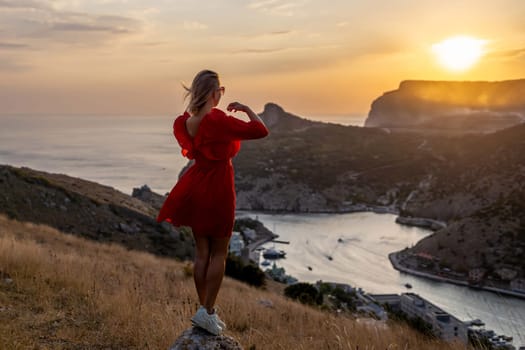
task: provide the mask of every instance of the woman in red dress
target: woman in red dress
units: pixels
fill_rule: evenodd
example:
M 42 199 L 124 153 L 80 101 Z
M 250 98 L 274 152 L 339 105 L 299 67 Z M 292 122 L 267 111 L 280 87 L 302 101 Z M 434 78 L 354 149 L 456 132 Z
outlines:
M 221 87 L 217 73 L 205 69 L 196 75 L 190 88 L 186 88 L 190 101 L 186 112 L 175 119 L 174 126 L 174 134 L 182 150 L 183 156 L 194 160 L 194 164 L 183 174 L 169 194 L 162 207 L 157 218 L 158 222 L 166 221 L 176 226 L 191 226 L 195 242 L 194 280 L 201 306 L 192 319 L 192 323 L 214 334 L 220 334 L 226 327 L 224 323 L 217 315 L 214 309 L 216 299 L 224 274 L 228 248 L 234 222 L 235 200 L 234 174 L 231 159 L 240 150 L 240 140 L 264 138 L 269 132 L 262 120 L 249 107 L 237 102 L 229 103 L 227 111 L 240 111 L 246 113 L 250 120 L 246 122 L 229 115 L 216 108 L 225 89 Z

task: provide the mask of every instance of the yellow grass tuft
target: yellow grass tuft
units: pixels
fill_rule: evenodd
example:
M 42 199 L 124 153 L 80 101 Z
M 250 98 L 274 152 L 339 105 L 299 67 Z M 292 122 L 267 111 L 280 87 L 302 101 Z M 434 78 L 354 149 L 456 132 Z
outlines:
M 142 252 L 130 251 L 115 244 L 102 244 L 62 233 L 46 226 L 17 222 L 0 215 L 0 349 L 167 349 L 182 331 L 190 327 L 189 320 L 198 306 L 190 270 L 186 264 Z M 219 297 L 220 314 L 230 327 L 226 333 L 240 341 L 246 349 L 353 349 L 462 349 L 462 346 L 427 340 L 405 326 L 371 321 L 365 322 L 332 315 L 288 300 L 282 296 L 268 291 L 259 290 L 225 277 Z M 270 300 L 274 307 L 263 306 L 259 300 Z

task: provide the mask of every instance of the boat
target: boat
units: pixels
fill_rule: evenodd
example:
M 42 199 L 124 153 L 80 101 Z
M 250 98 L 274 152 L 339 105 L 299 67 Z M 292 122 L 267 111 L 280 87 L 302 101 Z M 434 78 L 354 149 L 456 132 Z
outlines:
M 283 250 L 277 250 L 273 248 L 267 248 L 263 253 L 263 257 L 266 259 L 275 259 L 284 258 L 286 254 Z
M 405 285 L 404 285 L 407 289 L 411 289 L 412 287 L 413 286 L 409 283 L 405 283 Z
M 467 324 L 472 326 L 476 326 L 480 327 L 485 325 L 483 321 L 480 319 L 475 319 L 473 320 L 465 322 L 467 323 Z

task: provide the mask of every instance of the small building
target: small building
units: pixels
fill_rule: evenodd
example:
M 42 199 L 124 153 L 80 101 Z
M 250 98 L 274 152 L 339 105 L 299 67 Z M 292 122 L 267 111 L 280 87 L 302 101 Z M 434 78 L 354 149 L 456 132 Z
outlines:
M 355 289 L 351 286 L 348 284 L 333 282 L 324 282 L 320 280 L 316 282 L 316 286 L 318 290 L 319 289 L 321 284 L 325 284 L 329 286 L 333 289 L 337 289 L 335 288 L 341 289 L 346 293 L 351 293 L 355 291 Z
M 401 296 L 401 311 L 402 311 L 412 318 L 418 317 L 431 326 L 434 335 L 446 341 L 459 341 L 464 344 L 468 344 L 467 327 L 463 322 L 416 294 L 412 293 L 403 293 Z
M 496 270 L 495 269 L 495 274 L 496 274 L 503 280 L 509 281 L 512 280 L 517 277 L 518 273 L 516 270 L 509 268 L 504 267 Z
M 375 302 L 381 305 L 387 305 L 393 310 L 400 310 L 400 302 L 401 296 L 398 294 L 369 294 L 368 296 Z
M 517 279 L 513 279 L 510 283 L 510 286 L 513 291 L 522 292 L 520 293 L 525 293 L 525 278 L 515 278 Z
M 242 249 L 244 248 L 244 243 L 243 238 L 240 232 L 234 231 L 232 234 L 229 245 L 229 249 L 230 253 L 235 254 L 233 255 L 241 256 Z
M 260 264 L 260 257 L 261 255 L 260 250 L 251 250 L 247 247 L 246 247 L 244 248 L 243 249 L 243 254 L 244 254 L 246 250 L 248 255 L 248 260 L 258 265 Z
M 385 310 L 380 306 L 374 303 L 370 303 L 362 305 L 356 307 L 357 311 L 369 314 L 380 320 L 382 320 L 386 321 L 388 318 L 388 316 Z
M 413 254 L 418 258 L 425 261 L 432 261 L 434 260 L 434 256 L 431 255 L 431 254 L 423 252 L 420 252 Z
M 438 261 L 438 259 L 432 255 L 428 253 L 424 252 L 419 252 L 414 254 L 413 255 L 413 256 L 419 267 L 427 268 L 432 267 L 433 267 L 434 263 Z
M 250 228 L 244 228 L 242 232 L 243 233 L 245 238 L 246 238 L 248 242 L 254 241 L 256 239 L 257 235 L 255 230 Z
M 469 270 L 469 281 L 472 283 L 478 283 L 482 281 L 486 273 L 486 269 L 482 268 L 475 268 Z

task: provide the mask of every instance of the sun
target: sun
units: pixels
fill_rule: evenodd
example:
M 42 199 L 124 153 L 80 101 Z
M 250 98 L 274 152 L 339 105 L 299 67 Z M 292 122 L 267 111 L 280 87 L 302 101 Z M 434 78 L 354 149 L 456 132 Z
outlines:
M 485 40 L 475 38 L 467 36 L 457 36 L 448 38 L 436 44 L 432 45 L 432 50 L 436 56 L 441 65 L 450 70 L 458 72 L 466 70 L 470 68 L 483 56 L 484 52 Z

